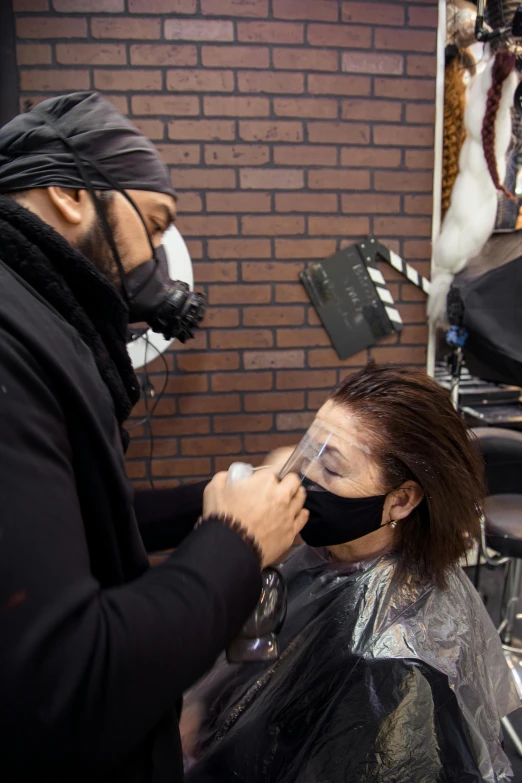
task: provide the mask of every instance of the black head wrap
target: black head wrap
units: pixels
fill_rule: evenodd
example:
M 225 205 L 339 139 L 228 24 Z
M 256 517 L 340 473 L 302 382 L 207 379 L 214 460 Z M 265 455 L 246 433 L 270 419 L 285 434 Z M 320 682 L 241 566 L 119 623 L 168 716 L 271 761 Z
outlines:
M 152 143 L 103 96 L 95 92 L 78 92 L 44 101 L 30 112 L 19 115 L 0 129 L 0 193 L 5 193 L 52 186 L 68 187 L 78 189 L 86 187 L 84 174 L 88 176 L 91 186 L 97 190 L 113 190 L 116 182 L 121 190 L 136 189 L 175 195 L 167 169 Z M 72 149 L 81 160 L 83 173 L 80 169 Z

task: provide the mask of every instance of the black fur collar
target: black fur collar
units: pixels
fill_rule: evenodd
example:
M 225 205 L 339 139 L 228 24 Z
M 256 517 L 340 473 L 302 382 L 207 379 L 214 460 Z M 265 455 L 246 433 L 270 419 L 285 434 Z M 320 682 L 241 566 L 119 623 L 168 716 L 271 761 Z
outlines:
M 132 367 L 126 347 L 127 309 L 123 300 L 111 283 L 97 269 L 94 265 L 48 225 L 9 197 L 0 196 L 0 258 L 42 296 L 74 327 L 92 352 L 99 371 L 112 396 L 116 417 L 121 426 L 140 397 L 139 383 Z

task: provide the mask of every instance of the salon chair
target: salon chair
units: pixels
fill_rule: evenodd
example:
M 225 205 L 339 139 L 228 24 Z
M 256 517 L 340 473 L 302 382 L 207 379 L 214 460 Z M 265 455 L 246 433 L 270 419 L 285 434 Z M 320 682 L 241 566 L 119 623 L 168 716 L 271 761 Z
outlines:
M 479 555 L 487 564 L 494 567 L 506 564 L 505 579 L 500 612 L 500 625 L 498 629 L 506 659 L 514 677 L 519 693 L 522 699 L 522 642 L 514 637 L 516 620 L 522 618 L 519 608 L 522 590 L 522 432 L 512 430 L 486 427 L 473 429 L 477 446 L 484 457 L 488 495 L 485 502 L 484 515 L 481 525 L 482 529 L 481 544 Z M 511 738 L 518 754 L 522 757 L 522 741 L 507 717 L 502 722 L 505 731 Z M 493 558 L 487 550 L 492 550 L 499 554 Z

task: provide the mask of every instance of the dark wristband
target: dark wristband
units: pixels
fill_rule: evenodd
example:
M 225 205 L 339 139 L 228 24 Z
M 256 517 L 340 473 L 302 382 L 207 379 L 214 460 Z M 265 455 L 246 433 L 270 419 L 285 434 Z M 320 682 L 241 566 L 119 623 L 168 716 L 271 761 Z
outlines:
M 258 560 L 261 569 L 263 565 L 263 553 L 257 541 L 243 526 L 239 521 L 234 519 L 230 516 L 223 514 L 211 514 L 204 517 L 199 517 L 195 527 L 196 529 L 208 522 L 217 522 L 228 527 L 238 534 L 242 539 L 250 548 Z

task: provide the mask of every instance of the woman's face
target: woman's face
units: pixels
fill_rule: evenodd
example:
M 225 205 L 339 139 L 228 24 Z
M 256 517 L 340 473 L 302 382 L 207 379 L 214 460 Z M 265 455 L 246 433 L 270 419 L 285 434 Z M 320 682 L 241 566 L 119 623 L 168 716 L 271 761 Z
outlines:
M 307 472 L 307 478 L 333 493 L 342 497 L 366 497 L 386 493 L 381 472 L 371 453 L 369 434 L 347 409 L 329 401 L 322 406 L 317 415 L 314 424 L 333 432 L 319 460 L 311 463 Z

